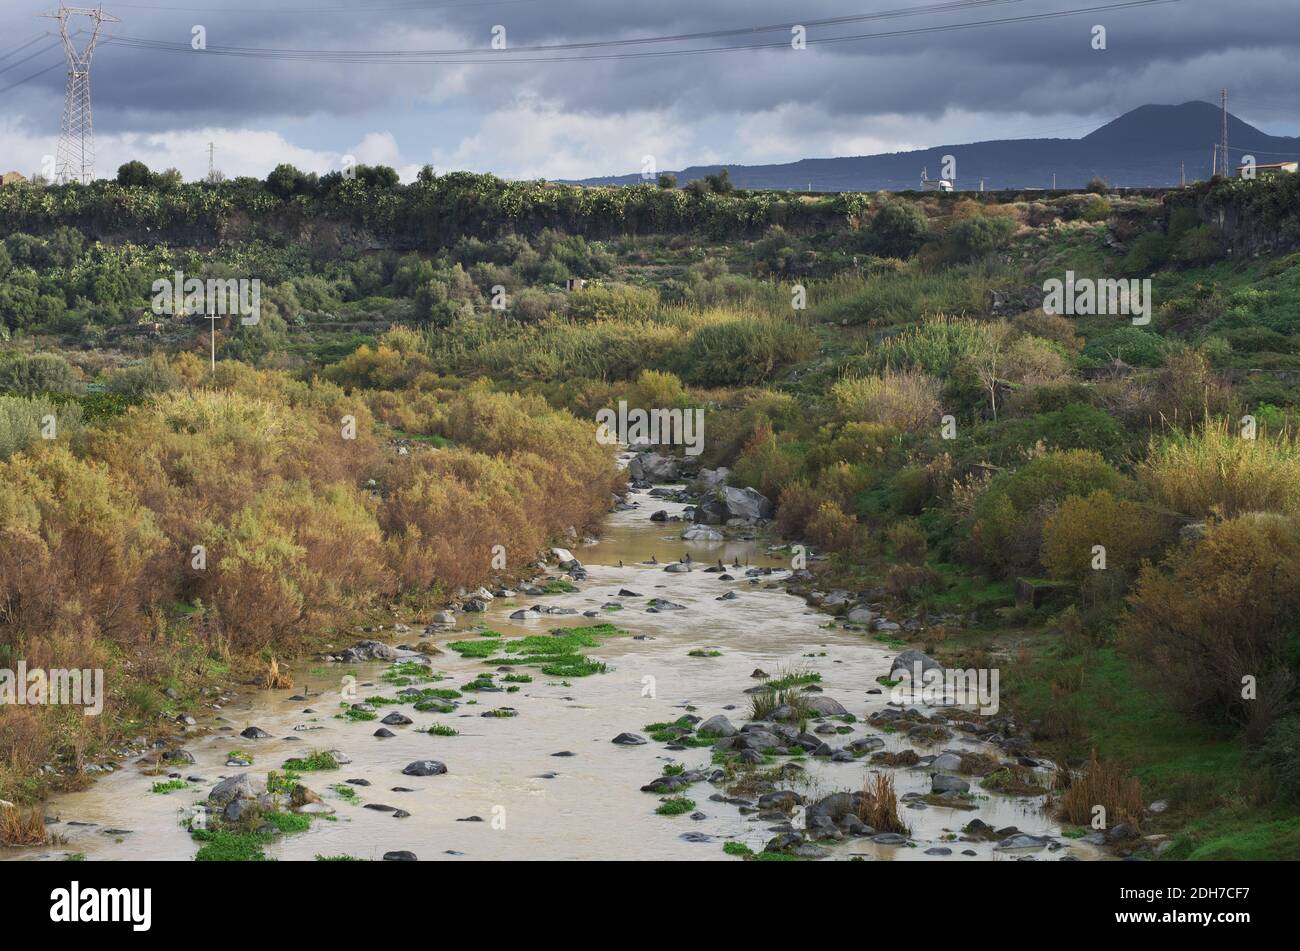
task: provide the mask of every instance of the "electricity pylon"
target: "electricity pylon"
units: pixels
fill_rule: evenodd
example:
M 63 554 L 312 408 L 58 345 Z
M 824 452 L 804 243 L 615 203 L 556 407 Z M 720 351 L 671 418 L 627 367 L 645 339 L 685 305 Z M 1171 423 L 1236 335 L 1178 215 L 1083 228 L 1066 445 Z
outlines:
M 65 183 L 74 180 L 86 185 L 94 180 L 95 152 L 90 83 L 90 64 L 103 24 L 119 22 L 118 18 L 104 12 L 101 7 L 91 8 L 67 7 L 61 2 L 57 12 L 40 16 L 57 19 L 68 65 L 66 95 L 56 159 L 56 182 Z M 69 32 L 69 20 L 87 18 L 94 25 L 89 28 L 90 38 L 79 51 L 74 38 L 84 31 Z

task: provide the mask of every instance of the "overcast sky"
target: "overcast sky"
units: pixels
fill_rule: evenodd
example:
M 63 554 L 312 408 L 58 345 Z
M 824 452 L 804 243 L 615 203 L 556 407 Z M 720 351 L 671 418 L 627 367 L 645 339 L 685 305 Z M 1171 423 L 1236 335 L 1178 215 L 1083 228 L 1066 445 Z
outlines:
M 972 9 L 806 27 L 807 48 L 792 49 L 789 24 L 932 6 L 937 0 L 335 0 L 142 0 L 104 5 L 122 21 L 104 28 L 112 36 L 177 44 L 176 52 L 104 42 L 95 55 L 92 78 L 100 177 L 131 157 L 196 178 L 207 170 L 209 140 L 216 144 L 216 165 L 229 175 L 263 175 L 282 160 L 319 173 L 338 166 L 343 156 L 396 166 L 408 179 L 420 165 L 493 172 L 508 178 L 568 178 L 642 171 L 647 155 L 660 170 L 714 162 L 749 164 L 883 152 L 988 139 L 1036 136 L 1076 137 L 1138 104 L 1216 100 L 1226 84 L 1235 114 L 1273 134 L 1300 135 L 1294 73 L 1300 58 L 1300 3 L 1295 0 L 1187 0 L 1045 20 L 835 42 L 827 39 L 1101 6 L 1116 0 L 987 0 Z M 57 140 L 65 80 L 61 51 L 52 36 L 22 45 L 57 25 L 36 15 L 56 8 L 55 0 L 0 0 L 0 91 L 0 112 L 0 170 L 36 171 Z M 481 50 L 468 65 L 440 53 L 421 65 L 219 55 L 217 46 L 304 51 Z M 783 28 L 740 36 L 527 53 L 517 47 L 634 39 L 775 25 Z M 779 47 L 651 56 L 627 54 L 762 44 Z M 584 62 L 518 62 L 541 57 L 608 57 Z M 207 53 L 189 49 L 197 26 L 206 32 Z M 504 27 L 506 52 L 491 50 L 496 26 Z M 1093 49 L 1096 26 L 1105 27 L 1105 50 Z

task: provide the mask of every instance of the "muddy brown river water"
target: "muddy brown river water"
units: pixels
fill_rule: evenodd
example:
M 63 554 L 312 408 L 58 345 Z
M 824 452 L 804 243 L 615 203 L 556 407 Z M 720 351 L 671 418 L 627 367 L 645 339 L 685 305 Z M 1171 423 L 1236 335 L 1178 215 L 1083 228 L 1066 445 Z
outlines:
M 614 735 L 681 716 L 689 705 L 701 719 L 723 712 L 739 727 L 746 722 L 754 668 L 773 673 L 807 667 L 820 673 L 824 696 L 835 698 L 857 717 L 850 734 L 826 737 L 833 747 L 863 736 L 879 736 L 891 751 L 908 746 L 902 735 L 878 732 L 865 718 L 889 704 L 889 692 L 869 694 L 897 651 L 867 636 L 844 629 L 787 592 L 703 572 L 667 573 L 661 567 L 689 550 L 700 569 L 721 559 L 788 569 L 788 563 L 766 556 L 762 543 L 742 541 L 682 543 L 679 523 L 649 521 L 657 508 L 680 514 L 682 506 L 634 493 L 635 509 L 610 515 L 599 543 L 572 549 L 590 574 L 577 593 L 493 601 L 485 614 L 458 614 L 457 631 L 432 635 L 438 644 L 473 637 L 483 624 L 508 636 L 544 634 L 554 627 L 598 623 L 580 615 L 513 623 L 507 615 L 534 602 L 586 610 L 619 600 L 626 608 L 605 618 L 644 640 L 613 636 L 585 653 L 608 664 L 608 672 L 561 683 L 533 668 L 517 668 L 535 678 L 515 693 L 465 694 L 478 701 L 446 715 L 393 706 L 416 721 L 386 740 L 372 736 L 380 723 L 336 719 L 343 675 L 357 677 L 359 698 L 398 691 L 379 679 L 388 664 L 337 665 L 308 658 L 295 666 L 293 690 L 242 691 L 221 710 L 200 712 L 196 735 L 184 744 L 196 762 L 178 771 L 205 781 L 166 795 L 150 792 L 157 779 L 128 763 L 83 791 L 56 797 L 47 805 L 59 846 L 8 851 L 5 858 L 58 858 L 189 860 L 197 849 L 180 820 L 220 779 L 242 770 L 225 765 L 231 749 L 253 752 L 257 777 L 310 750 L 339 749 L 353 761 L 336 771 L 303 774 L 303 781 L 336 810 L 333 821 L 315 819 L 309 831 L 280 837 L 265 850 L 271 859 L 308 860 L 319 854 L 378 859 L 391 850 L 410 850 L 422 860 L 619 859 L 720 860 L 726 840 L 740 840 L 758 852 L 775 833 L 736 806 L 708 800 L 718 788 L 702 782 L 688 792 L 706 818 L 656 815 L 659 796 L 639 791 L 673 761 L 693 768 L 711 763 L 708 748 L 668 751 L 658 742 L 629 747 L 611 744 Z M 993 844 L 948 841 L 971 819 L 1059 838 L 1060 828 L 1041 809 L 1041 799 L 984 793 L 969 776 L 976 809 L 899 807 L 911 830 L 911 846 L 880 845 L 862 838 L 824 845 L 832 859 L 971 861 L 1100 857 L 1092 847 L 1062 838 L 1059 850 L 997 852 Z M 806 756 L 807 784 L 794 787 L 807 798 L 861 788 L 870 762 L 838 763 Z M 439 686 L 457 687 L 492 666 L 450 652 L 434 658 L 434 669 L 449 675 Z M 926 769 L 892 769 L 899 796 L 931 789 Z M 996 749 L 961 733 L 921 753 Z M 419 758 L 443 761 L 447 774 L 421 778 L 402 775 L 403 766 Z M 352 804 L 329 788 L 348 779 L 368 780 Z M 685 611 L 645 612 L 645 600 L 659 595 L 686 606 Z M 435 722 L 454 726 L 461 734 L 449 738 L 416 731 Z M 513 718 L 484 718 L 480 712 L 501 705 L 518 709 Z M 250 725 L 266 730 L 273 738 L 247 741 L 237 734 Z M 381 803 L 407 811 L 405 819 L 362 806 Z M 395 643 L 415 642 L 422 627 L 411 620 L 412 632 L 395 636 Z M 689 657 L 696 647 L 722 652 L 718 657 Z M 950 857 L 926 855 L 935 846 L 951 848 Z M 643 594 L 643 599 L 617 597 L 623 587 Z M 737 591 L 735 600 L 714 600 L 728 589 Z M 654 554 L 660 566 L 641 564 Z

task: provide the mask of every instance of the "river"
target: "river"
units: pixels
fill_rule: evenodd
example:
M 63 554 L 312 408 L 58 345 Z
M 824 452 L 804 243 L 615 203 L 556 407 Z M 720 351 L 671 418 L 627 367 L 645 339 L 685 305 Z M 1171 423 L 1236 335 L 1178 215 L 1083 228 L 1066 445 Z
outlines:
M 596 622 L 580 615 L 514 623 L 507 615 L 533 602 L 591 611 L 610 601 L 625 605 L 605 618 L 636 636 L 611 637 L 585 653 L 606 663 L 609 671 L 563 683 L 522 666 L 535 679 L 514 693 L 465 694 L 478 702 L 444 715 L 388 705 L 415 719 L 386 740 L 372 736 L 380 723 L 337 719 L 344 674 L 357 677 L 359 697 L 397 692 L 380 679 L 388 664 L 325 664 L 312 657 L 294 665 L 292 690 L 242 689 L 218 710 L 192 711 L 198 720 L 183 744 L 196 761 L 177 772 L 204 780 L 168 794 L 150 792 L 159 778 L 129 762 L 82 791 L 56 796 L 47 805 L 57 846 L 8 850 L 5 857 L 189 860 L 197 849 L 180 821 L 218 780 L 240 770 L 225 765 L 231 750 L 252 752 L 256 777 L 309 750 L 340 749 L 352 762 L 335 771 L 306 773 L 302 780 L 336 810 L 332 820 L 316 819 L 309 831 L 281 836 L 265 849 L 270 858 L 305 861 L 321 855 L 377 859 L 396 849 L 414 852 L 420 860 L 585 859 L 724 860 L 723 842 L 736 839 L 761 852 L 775 823 L 708 797 L 722 789 L 704 782 L 689 791 L 703 817 L 656 815 L 659 795 L 639 791 L 673 761 L 693 767 L 710 765 L 709 748 L 668 751 L 662 743 L 620 747 L 610 741 L 623 730 L 645 735 L 645 724 L 675 720 L 690 707 L 703 719 L 723 712 L 740 728 L 747 720 L 752 673 L 812 669 L 821 675 L 822 696 L 835 698 L 857 718 L 846 735 L 825 737 L 833 746 L 865 736 L 879 736 L 894 751 L 908 747 L 903 734 L 879 731 L 865 720 L 889 703 L 889 690 L 869 694 L 897 651 L 860 632 L 849 631 L 782 589 L 753 583 L 739 570 L 733 582 L 699 569 L 718 561 L 789 570 L 787 560 L 768 556 L 765 542 L 681 542 L 681 523 L 649 521 L 655 509 L 679 515 L 683 506 L 633 492 L 634 509 L 610 514 L 599 541 L 573 550 L 590 575 L 574 593 L 494 600 L 483 614 L 457 614 L 457 631 L 431 635 L 438 643 L 475 637 L 484 625 L 511 637 Z M 1061 829 L 1041 808 L 1042 798 L 986 793 L 970 776 L 973 810 L 904 802 L 898 811 L 911 830 L 911 845 L 883 845 L 864 837 L 820 844 L 832 859 L 974 861 L 1021 858 L 1099 857 L 1095 848 L 1060 836 Z M 847 764 L 806 756 L 804 780 L 794 788 L 810 802 L 831 792 L 861 790 L 869 758 Z M 1056 849 L 997 851 L 994 842 L 953 841 L 972 818 L 1056 839 Z M 449 651 L 432 661 L 449 677 L 437 686 L 457 687 L 492 667 Z M 899 795 L 930 792 L 930 774 L 923 768 L 891 768 Z M 951 740 L 917 752 L 933 754 L 945 749 L 1005 753 L 960 732 Z M 419 758 L 443 761 L 447 774 L 420 778 L 401 775 L 404 765 Z M 687 610 L 647 613 L 644 601 L 657 595 L 685 605 Z M 330 788 L 349 779 L 366 780 L 351 803 Z M 691 551 L 696 571 L 665 573 L 663 566 Z M 456 727 L 458 737 L 416 732 L 434 721 Z M 411 632 L 393 636 L 393 644 L 419 641 L 423 625 L 410 618 Z M 266 730 L 272 738 L 246 741 L 237 734 L 250 725 Z M 511 706 L 518 716 L 488 719 L 483 710 Z M 409 816 L 363 808 L 365 802 L 397 807 Z M 716 651 L 719 656 L 689 656 L 693 649 Z M 716 600 L 727 589 L 737 592 L 733 600 Z M 646 597 L 619 597 L 625 587 Z

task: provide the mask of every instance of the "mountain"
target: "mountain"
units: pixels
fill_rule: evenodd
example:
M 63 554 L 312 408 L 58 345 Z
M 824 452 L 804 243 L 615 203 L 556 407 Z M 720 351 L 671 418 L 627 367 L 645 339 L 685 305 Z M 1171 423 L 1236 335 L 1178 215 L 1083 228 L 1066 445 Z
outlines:
M 937 179 L 946 154 L 956 157 L 957 189 L 979 189 L 981 178 L 988 189 L 1039 187 L 1051 188 L 1054 176 L 1058 188 L 1079 188 L 1096 176 L 1115 186 L 1166 186 L 1179 184 L 1184 162 L 1188 181 L 1210 177 L 1212 146 L 1221 140 L 1221 108 L 1208 102 L 1194 101 L 1176 105 L 1145 105 L 1128 112 L 1083 137 L 997 140 L 869 156 L 811 159 L 782 164 L 693 166 L 674 173 L 680 185 L 726 168 L 737 187 L 827 191 L 918 190 L 923 167 Z M 1229 145 L 1235 162 L 1252 153 L 1260 164 L 1300 158 L 1300 138 L 1271 136 L 1229 114 Z M 642 181 L 638 174 L 582 179 L 580 184 L 629 185 Z

